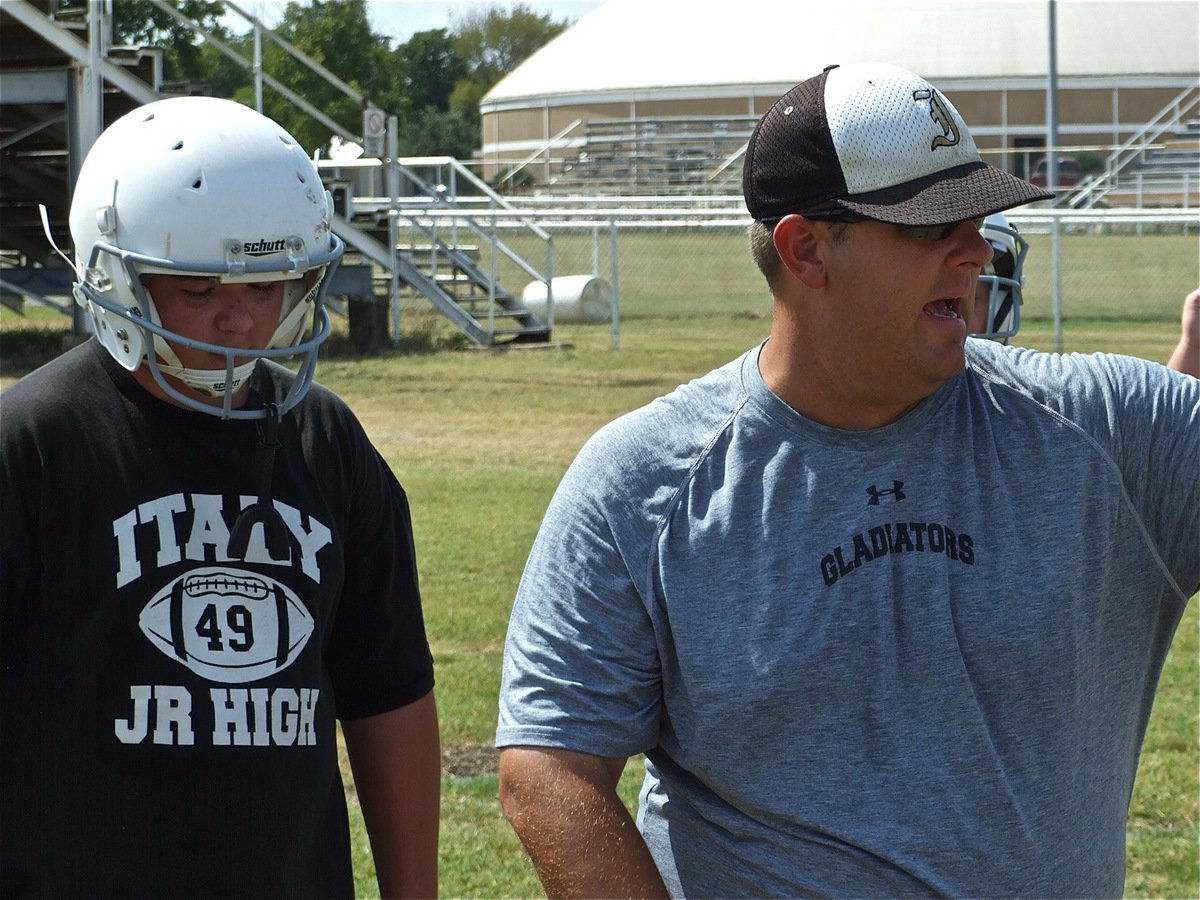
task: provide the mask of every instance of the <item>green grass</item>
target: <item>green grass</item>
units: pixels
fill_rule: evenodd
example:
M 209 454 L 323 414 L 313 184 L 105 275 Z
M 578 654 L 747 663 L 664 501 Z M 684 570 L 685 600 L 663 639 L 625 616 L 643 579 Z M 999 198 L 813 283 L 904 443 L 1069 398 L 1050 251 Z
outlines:
M 528 551 L 549 497 L 579 447 L 601 424 L 728 360 L 763 338 L 769 326 L 769 301 L 747 259 L 743 234 L 709 233 L 636 234 L 621 243 L 622 330 L 620 348 L 613 350 L 608 326 L 560 326 L 551 350 L 387 354 L 365 359 L 327 353 L 317 377 L 348 400 L 410 494 L 427 622 L 438 669 L 438 705 L 447 757 L 490 746 L 495 723 L 500 655 L 512 598 Z M 1200 897 L 1198 796 L 1200 680 L 1200 620 L 1193 600 L 1168 659 L 1145 744 L 1129 822 L 1128 897 Z M 1177 339 L 1179 302 L 1197 280 L 1195 237 L 1089 238 L 1064 238 L 1065 351 L 1110 350 L 1165 361 Z M 478 767 L 443 777 L 441 891 L 447 897 L 534 897 L 542 894 L 526 858 L 498 808 L 496 775 L 482 751 Z M 63 316 L 32 308 L 26 318 L 0 311 L 0 385 L 5 385 L 60 348 L 69 323 Z M 1042 244 L 1034 252 L 1020 344 L 1046 349 L 1054 347 Z M 356 875 L 360 896 L 376 894 L 370 852 L 350 788 Z M 442 320 L 412 310 L 405 315 L 405 332 L 419 334 L 422 348 L 452 343 Z M 591 255 L 587 247 L 555 239 L 560 272 L 574 271 L 573 260 Z M 636 802 L 640 763 L 628 766 L 621 792 L 630 805 Z
M 768 315 L 771 299 L 749 256 L 747 236 L 741 228 L 665 232 L 652 230 L 622 232 L 619 241 L 619 292 L 622 318 L 632 323 L 642 319 L 708 318 L 733 314 Z M 1183 296 L 1200 282 L 1200 259 L 1195 232 L 1144 236 L 1069 233 L 1062 235 L 1060 273 L 1062 313 L 1067 320 L 1105 320 L 1116 323 L 1176 321 Z M 1031 320 L 1052 320 L 1051 236 L 1029 233 L 1023 315 Z M 569 233 L 555 235 L 555 272 L 562 275 L 592 271 L 593 254 L 591 236 Z M 508 262 L 497 267 L 505 284 L 522 285 L 530 279 Z M 514 236 L 510 243 L 536 261 L 541 257 L 531 242 Z M 607 246 L 601 245 L 599 272 L 607 279 Z

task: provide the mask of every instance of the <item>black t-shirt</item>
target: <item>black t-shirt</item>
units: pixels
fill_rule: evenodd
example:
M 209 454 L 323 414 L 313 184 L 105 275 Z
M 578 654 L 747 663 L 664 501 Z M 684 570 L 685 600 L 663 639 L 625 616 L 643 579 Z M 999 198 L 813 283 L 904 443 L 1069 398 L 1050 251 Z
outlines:
M 172 406 L 148 394 L 92 340 L 14 384 L 0 403 L 0 896 L 353 896 L 346 811 L 336 755 L 335 718 L 354 719 L 385 712 L 423 697 L 434 683 L 422 618 L 408 507 L 404 492 L 345 404 L 317 385 L 281 423 L 270 494 L 291 535 L 284 558 L 271 558 L 258 525 L 243 560 L 227 557 L 228 534 L 243 507 L 257 499 L 264 457 L 259 422 L 229 421 Z M 252 386 L 258 398 L 282 398 L 292 374 L 260 362 Z

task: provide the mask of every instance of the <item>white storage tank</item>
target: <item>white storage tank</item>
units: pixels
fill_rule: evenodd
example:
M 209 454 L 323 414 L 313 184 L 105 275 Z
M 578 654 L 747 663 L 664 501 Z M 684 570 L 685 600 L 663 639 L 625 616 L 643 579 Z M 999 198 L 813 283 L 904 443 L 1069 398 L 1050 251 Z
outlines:
M 603 280 L 591 275 L 570 275 L 555 277 L 551 280 L 555 323 L 588 323 L 597 324 L 611 321 L 612 309 L 612 294 L 610 286 Z M 540 281 L 534 281 L 527 285 L 522 292 L 522 301 L 529 310 L 544 321 L 547 317 L 547 285 Z

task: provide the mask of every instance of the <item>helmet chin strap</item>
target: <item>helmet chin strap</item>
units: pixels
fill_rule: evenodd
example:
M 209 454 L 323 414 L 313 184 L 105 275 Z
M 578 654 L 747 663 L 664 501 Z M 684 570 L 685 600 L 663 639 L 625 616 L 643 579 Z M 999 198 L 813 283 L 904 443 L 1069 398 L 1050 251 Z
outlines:
M 227 389 L 233 393 L 250 378 L 257 361 L 253 359 L 233 369 L 232 384 L 227 385 L 227 372 L 225 368 L 208 370 L 183 367 L 177 354 L 167 341 L 156 335 L 153 341 L 155 350 L 160 360 L 158 367 L 160 371 L 177 379 L 196 391 L 212 397 L 223 397 Z
M 323 267 L 311 282 L 304 280 L 294 280 L 285 282 L 285 299 L 281 318 L 269 346 L 275 348 L 293 346 L 300 340 L 307 317 L 327 270 Z
M 250 536 L 254 526 L 261 523 L 263 527 L 265 544 L 272 559 L 286 560 L 289 547 L 289 535 L 287 526 L 273 504 L 271 490 L 275 452 L 280 447 L 279 436 L 279 412 L 276 404 L 266 404 L 266 418 L 259 422 L 259 437 L 263 453 L 258 500 L 243 510 L 232 529 L 227 547 L 227 555 L 233 559 L 244 559 L 249 545 Z
M 159 363 L 159 369 L 164 373 L 170 375 L 198 392 L 214 397 L 223 397 L 226 391 L 226 369 L 212 370 L 189 369 L 181 366 Z M 243 365 L 236 366 L 233 371 L 233 382 L 230 389 L 234 391 L 250 377 L 256 364 L 253 360 Z

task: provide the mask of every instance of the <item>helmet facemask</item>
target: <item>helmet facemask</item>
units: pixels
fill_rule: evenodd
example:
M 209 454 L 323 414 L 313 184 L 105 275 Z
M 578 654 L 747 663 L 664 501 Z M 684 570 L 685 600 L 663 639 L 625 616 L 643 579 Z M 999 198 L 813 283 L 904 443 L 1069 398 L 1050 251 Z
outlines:
M 281 275 L 278 269 L 249 265 L 233 276 L 201 264 L 181 264 L 162 259 L 151 259 L 98 241 L 83 279 L 76 287 L 76 299 L 91 312 L 96 332 L 111 354 L 113 342 L 120 344 L 119 355 L 112 353 L 126 368 L 137 369 L 137 362 L 145 364 L 159 387 L 176 402 L 193 409 L 234 419 L 259 419 L 266 416 L 262 409 L 235 409 L 232 402 L 253 371 L 259 359 L 301 358 L 301 363 L 288 394 L 277 404 L 280 416 L 295 406 L 307 391 L 313 380 L 319 345 L 330 335 L 331 321 L 323 300 L 344 245 L 335 235 L 327 263 L 305 269 L 285 281 L 280 320 L 267 347 L 259 350 L 213 344 L 179 334 L 164 327 L 144 279 L 153 273 L 215 278 L 221 283 L 273 280 Z M 226 367 L 210 370 L 185 368 L 171 343 L 225 357 Z M 177 380 L 197 392 L 222 401 L 218 407 L 181 391 L 170 380 Z
M 1005 342 L 1019 331 L 1024 280 L 1023 265 L 1029 244 L 1000 213 L 987 217 L 982 230 L 983 235 L 993 247 L 993 257 L 978 278 L 978 283 L 986 289 L 987 315 L 983 331 L 977 332 L 973 336 Z

